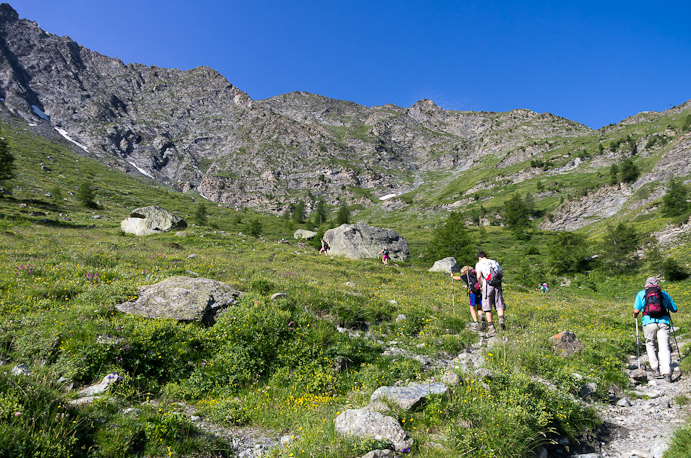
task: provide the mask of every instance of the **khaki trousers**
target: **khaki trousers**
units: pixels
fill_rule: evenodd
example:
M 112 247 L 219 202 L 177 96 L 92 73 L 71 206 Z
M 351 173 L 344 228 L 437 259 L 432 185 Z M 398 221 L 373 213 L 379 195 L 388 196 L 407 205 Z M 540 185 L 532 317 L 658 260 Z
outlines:
M 646 348 L 652 370 L 659 370 L 662 375 L 671 375 L 671 356 L 669 343 L 670 329 L 670 325 L 663 323 L 651 323 L 643 327 L 646 341 Z

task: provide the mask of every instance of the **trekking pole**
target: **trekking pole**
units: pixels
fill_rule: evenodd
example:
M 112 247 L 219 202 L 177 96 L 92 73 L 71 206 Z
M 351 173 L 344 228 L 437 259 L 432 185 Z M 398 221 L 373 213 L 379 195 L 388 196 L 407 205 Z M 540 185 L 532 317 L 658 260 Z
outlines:
M 641 367 L 640 360 L 640 351 L 639 334 L 639 330 L 638 321 L 637 317 L 635 317 L 636 329 L 636 335 L 637 349 L 638 365 L 638 369 L 642 368 Z
M 452 291 L 452 314 L 455 315 L 455 288 L 453 275 L 453 271 L 451 271 L 451 275 Z
M 671 316 L 671 314 L 668 314 L 669 320 L 670 318 L 670 323 L 672 331 L 672 332 L 679 357 L 679 361 L 681 362 L 682 356 L 679 348 L 673 323 Z

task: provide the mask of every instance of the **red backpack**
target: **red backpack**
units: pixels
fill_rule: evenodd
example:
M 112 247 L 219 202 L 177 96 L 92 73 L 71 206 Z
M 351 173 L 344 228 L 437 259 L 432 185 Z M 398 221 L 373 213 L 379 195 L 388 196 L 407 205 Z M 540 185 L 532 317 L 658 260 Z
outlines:
M 645 288 L 645 297 L 643 314 L 653 318 L 658 318 L 669 315 L 663 303 L 663 295 L 659 285 L 653 285 Z

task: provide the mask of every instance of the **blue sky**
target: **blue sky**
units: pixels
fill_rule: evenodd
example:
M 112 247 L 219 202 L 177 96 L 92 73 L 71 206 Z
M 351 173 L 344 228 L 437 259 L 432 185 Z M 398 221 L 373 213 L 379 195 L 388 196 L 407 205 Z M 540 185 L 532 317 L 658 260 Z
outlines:
M 422 98 L 430 98 L 443 108 L 452 110 L 503 111 L 519 108 L 548 112 L 597 128 L 643 111 L 663 111 L 691 99 L 691 2 L 687 1 L 473 1 L 313 1 L 129 0 L 102 2 L 91 0 L 9 0 L 21 17 L 37 21 L 44 30 L 59 35 L 67 35 L 89 49 L 129 62 L 185 69 L 203 65 L 212 67 L 255 100 L 298 90 L 372 106 L 392 103 L 406 108 Z

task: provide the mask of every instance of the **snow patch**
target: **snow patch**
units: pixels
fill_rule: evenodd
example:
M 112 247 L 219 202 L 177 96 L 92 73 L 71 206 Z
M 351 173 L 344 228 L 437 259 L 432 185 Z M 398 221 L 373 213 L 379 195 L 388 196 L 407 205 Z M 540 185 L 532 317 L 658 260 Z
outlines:
M 32 109 L 35 114 L 42 119 L 49 121 L 50 121 L 50 119 L 40 108 L 35 105 L 32 105 Z
M 126 162 L 136 168 L 139 172 L 148 177 L 154 179 L 155 177 L 153 176 L 145 170 L 137 166 L 134 162 L 128 161 Z
M 60 128 L 56 127 L 55 126 L 55 130 L 59 133 L 66 139 L 82 149 L 86 152 L 88 153 L 89 152 L 86 146 L 83 145 L 72 139 L 66 131 Z
M 380 197 L 379 198 L 380 201 L 384 201 L 395 197 L 398 195 L 396 194 L 390 194 Z

